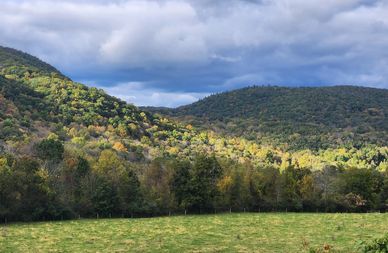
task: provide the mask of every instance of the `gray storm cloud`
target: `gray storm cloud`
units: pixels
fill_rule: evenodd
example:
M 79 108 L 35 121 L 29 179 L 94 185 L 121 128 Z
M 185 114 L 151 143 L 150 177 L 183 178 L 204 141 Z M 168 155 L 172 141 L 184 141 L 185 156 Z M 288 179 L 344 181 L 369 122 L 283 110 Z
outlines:
M 387 88 L 388 64 L 388 5 L 387 1 L 337 0 L 318 1 L 314 0 L 210 1 L 206 0 L 178 1 L 87 1 L 59 1 L 45 0 L 11 1 L 6 0 L 0 2 L 0 44 L 24 50 L 38 56 L 79 79 L 93 79 L 93 72 L 99 73 L 103 68 L 109 76 L 115 76 L 117 71 L 135 73 L 120 82 L 135 82 L 141 74 L 135 70 L 147 71 L 140 79 L 148 84 L 147 91 L 158 90 L 159 94 L 169 94 L 175 89 L 192 94 L 206 94 L 226 88 L 233 88 L 249 84 L 312 85 L 354 84 Z M 185 103 L 182 99 L 177 104 Z

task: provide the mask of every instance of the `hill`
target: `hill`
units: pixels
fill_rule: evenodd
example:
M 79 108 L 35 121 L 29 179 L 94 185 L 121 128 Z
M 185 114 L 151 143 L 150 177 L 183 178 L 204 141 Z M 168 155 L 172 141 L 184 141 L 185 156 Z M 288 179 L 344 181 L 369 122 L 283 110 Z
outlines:
M 294 150 L 307 148 L 316 150 L 322 148 L 335 147 L 343 145 L 350 145 L 361 146 L 369 143 L 383 145 L 388 144 L 388 90 L 362 87 L 342 86 L 311 88 L 298 88 L 263 86 L 255 86 L 213 95 L 192 104 L 173 109 L 161 108 L 144 108 L 144 109 L 166 115 L 204 129 L 211 129 L 218 133 L 222 133 L 227 135 L 240 136 L 262 143 L 277 145 L 281 145 Z
M 111 126 L 113 130 L 121 131 L 121 135 L 134 139 L 139 139 L 144 136 L 150 136 L 149 129 L 156 128 L 160 130 L 169 130 L 175 127 L 172 123 L 165 121 L 161 123 L 158 118 L 118 99 L 107 95 L 104 91 L 77 83 L 62 75 L 58 70 L 37 58 L 13 49 L 0 47 L 0 95 L 6 108 L 15 110 L 15 114 L 6 110 L 1 111 L 3 120 L 19 122 L 22 118 L 26 121 L 38 122 L 48 127 L 52 127 L 52 124 L 68 125 L 75 124 L 80 128 L 94 126 Z M 33 127 L 26 127 L 24 131 L 34 131 Z M 11 139 L 16 136 L 7 136 Z
M 240 137 L 221 136 L 211 131 L 201 131 L 194 127 L 145 111 L 109 95 L 102 90 L 89 87 L 73 81 L 48 64 L 19 51 L 0 47 L 0 220 L 36 220 L 84 217 L 140 216 L 159 215 L 173 211 L 199 213 L 233 209 L 266 210 L 278 209 L 300 211 L 349 211 L 386 210 L 388 195 L 388 149 L 386 145 L 341 146 L 334 148 L 312 150 L 308 149 L 290 151 L 274 145 L 263 145 L 255 140 L 250 140 Z M 359 111 L 374 119 L 385 120 L 378 106 L 383 103 L 374 94 L 373 99 L 377 99 L 370 112 Z M 380 124 L 378 120 L 372 124 L 376 132 L 380 131 Z M 254 115 L 247 111 L 245 115 Z
M 20 74 L 22 73 L 27 75 L 33 73 L 37 74 L 56 75 L 68 79 L 54 67 L 42 61 L 38 58 L 31 55 L 15 49 L 6 47 L 0 46 L 0 69 L 5 70 L 9 74 Z

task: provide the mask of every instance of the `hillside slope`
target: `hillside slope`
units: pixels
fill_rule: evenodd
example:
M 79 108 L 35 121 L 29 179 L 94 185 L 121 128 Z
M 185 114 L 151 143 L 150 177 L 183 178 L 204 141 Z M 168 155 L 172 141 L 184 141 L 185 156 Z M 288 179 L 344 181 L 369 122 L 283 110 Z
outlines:
M 69 79 L 62 74 L 62 73 L 52 66 L 42 61 L 38 58 L 31 55 L 15 49 L 6 47 L 0 46 L 0 69 L 5 70 L 9 73 L 17 74 L 18 73 L 25 73 L 26 75 L 34 73 L 37 74 L 56 75 L 66 79 Z
M 22 155 L 28 153 L 33 145 L 45 138 L 57 138 L 69 148 L 78 149 L 93 158 L 106 149 L 114 149 L 131 161 L 148 161 L 158 157 L 171 156 L 189 159 L 199 153 L 213 154 L 237 161 L 249 161 L 255 164 L 269 164 L 278 167 L 288 164 L 301 164 L 306 155 L 292 154 L 297 151 L 307 149 L 312 159 L 306 159 L 318 169 L 335 161 L 350 163 L 354 166 L 365 166 L 365 156 L 368 152 L 368 164 L 372 166 L 378 153 L 385 153 L 387 141 L 386 127 L 387 91 L 383 90 L 353 87 L 313 88 L 298 89 L 271 87 L 254 87 L 211 96 L 191 105 L 164 111 L 184 119 L 182 124 L 148 112 L 108 95 L 104 91 L 77 83 L 64 76 L 56 69 L 34 57 L 16 50 L 0 47 L 0 54 L 0 123 L 0 146 L 15 153 Z M 378 144 L 377 148 L 360 145 L 366 148 L 362 152 L 358 152 L 359 146 L 341 144 L 366 139 L 371 143 Z M 332 155 L 336 150 L 325 151 L 328 146 L 347 149 L 347 157 Z M 216 132 L 202 131 L 186 124 L 185 120 L 195 123 L 199 129 L 214 128 Z M 224 133 L 251 138 L 220 136 L 216 133 Z M 282 146 L 277 143 L 289 143 Z
M 387 187 L 388 155 L 388 145 L 366 145 L 362 147 L 343 146 L 336 148 L 313 150 L 309 149 L 292 151 L 273 145 L 261 145 L 257 142 L 240 137 L 224 137 L 211 131 L 200 131 L 189 125 L 185 125 L 145 111 L 109 95 L 103 91 L 74 82 L 52 67 L 36 58 L 15 50 L 0 47 L 0 221 L 7 221 L 60 219 L 86 217 L 124 217 L 158 215 L 174 212 L 212 212 L 216 210 L 246 210 L 333 211 L 349 211 L 386 210 L 388 195 Z M 384 97 L 366 114 L 380 120 L 385 120 L 379 109 Z M 377 119 L 373 126 L 377 134 L 380 124 Z M 247 111 L 237 116 L 255 115 Z M 248 110 L 240 106 L 240 110 Z
M 170 116 L 202 128 L 210 128 L 219 133 L 244 137 L 264 143 L 278 144 L 288 144 L 288 148 L 295 149 L 311 148 L 317 149 L 349 144 L 358 146 L 367 143 L 386 145 L 388 141 L 388 90 L 362 87 L 342 86 L 310 88 L 261 87 L 254 86 L 210 96 L 192 104 L 173 109 L 159 108 L 145 108 L 151 111 Z
M 158 157 L 171 156 L 185 158 L 191 158 L 199 153 L 215 154 L 236 160 L 240 159 L 257 160 L 253 152 L 258 152 L 257 148 L 248 153 L 241 148 L 236 149 L 235 144 L 241 142 L 248 146 L 257 145 L 243 140 L 217 138 L 213 133 L 202 132 L 147 112 L 107 94 L 102 90 L 91 88 L 79 83 L 74 82 L 52 67 L 36 58 L 16 50 L 0 47 L 0 102 L 3 106 L 0 110 L 0 150 L 10 150 L 12 154 L 21 155 L 30 154 L 34 145 L 43 139 L 50 138 L 59 139 L 67 149 L 75 149 L 87 155 L 92 159 L 96 159 L 102 150 L 113 149 L 126 159 L 136 162 L 147 162 Z M 216 140 L 222 141 L 222 145 L 217 144 Z
M 168 142 L 161 144 L 169 137 L 169 133 L 173 130 L 181 134 L 188 131 L 174 123 L 140 110 L 136 107 L 107 94 L 102 90 L 91 88 L 79 83 L 74 82 L 53 67 L 35 57 L 14 49 L 0 47 L 0 141 L 9 148 L 22 145 L 32 145 L 40 139 L 46 137 L 50 133 L 58 135 L 61 140 L 68 145 L 74 145 L 78 148 L 85 148 L 89 153 L 97 152 L 100 147 L 112 147 L 115 143 L 120 146 L 122 151 L 135 152 L 140 160 L 151 151 L 157 156 L 165 151 L 158 146 L 169 146 Z

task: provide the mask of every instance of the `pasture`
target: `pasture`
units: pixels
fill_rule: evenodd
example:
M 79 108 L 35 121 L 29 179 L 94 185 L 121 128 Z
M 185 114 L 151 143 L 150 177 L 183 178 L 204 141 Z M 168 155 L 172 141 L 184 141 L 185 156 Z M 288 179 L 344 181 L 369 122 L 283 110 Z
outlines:
M 308 252 L 311 248 L 320 249 L 324 252 L 355 252 L 357 244 L 360 240 L 369 240 L 388 232 L 388 214 L 373 213 L 365 214 L 274 213 L 243 213 L 239 214 L 230 214 L 164 217 L 137 219 L 105 219 L 64 221 L 29 223 L 17 223 L 0 226 L 0 252 L 264 252 Z

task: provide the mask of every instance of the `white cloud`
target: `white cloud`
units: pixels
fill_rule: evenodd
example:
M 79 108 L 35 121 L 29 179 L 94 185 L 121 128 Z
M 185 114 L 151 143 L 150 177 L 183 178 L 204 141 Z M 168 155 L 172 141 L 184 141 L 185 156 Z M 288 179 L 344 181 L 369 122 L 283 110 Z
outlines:
M 188 104 L 196 101 L 204 97 L 209 95 L 209 93 L 185 92 L 169 92 L 158 90 L 159 89 L 147 88 L 147 83 L 135 82 L 130 82 L 128 83 L 122 83 L 109 87 L 99 87 L 104 89 L 107 93 L 111 95 L 119 98 L 130 103 L 140 106 L 155 106 L 176 107 L 182 105 Z
M 103 64 L 108 63 L 123 64 L 127 67 L 144 67 L 148 65 L 178 63 L 192 63 L 203 62 L 208 59 L 207 46 L 202 35 L 202 25 L 196 14 L 196 10 L 188 3 L 181 1 L 156 2 L 152 1 L 127 1 L 99 2 L 85 1 L 81 2 L 73 1 L 63 1 L 33 0 L 31 1 L 7 1 L 0 3 L 0 18 L 3 24 L 0 28 L 0 42 L 11 46 L 20 47 L 61 65 L 72 65 L 75 57 L 82 61 L 99 61 Z M 61 56 L 56 57 L 54 52 Z
M 148 2 L 129 2 L 117 7 L 121 9 L 117 14 L 120 18 L 119 24 L 105 41 L 101 44 L 100 51 L 102 59 L 114 63 L 123 63 L 133 66 L 144 66 L 158 64 L 181 63 L 193 63 L 207 61 L 207 50 L 205 42 L 202 36 L 202 26 L 198 19 L 196 12 L 190 4 L 182 2 L 168 2 L 164 3 Z
M 0 44 L 18 48 L 36 55 L 68 73 L 81 72 L 98 74 L 103 70 L 113 77 L 117 70 L 122 71 L 141 69 L 150 75 L 147 80 L 157 79 L 176 87 L 186 94 L 174 98 L 189 101 L 194 87 L 186 88 L 182 81 L 186 77 L 192 79 L 190 83 L 197 83 L 195 89 L 200 93 L 210 88 L 214 90 L 246 84 L 302 84 L 308 82 L 312 84 L 340 84 L 345 83 L 366 85 L 387 88 L 388 70 L 386 46 L 388 42 L 388 0 L 382 0 L 239 0 L 232 1 L 188 0 L 33 0 L 1 0 L 0 5 Z M 153 95 L 156 101 L 168 101 L 170 92 L 164 92 L 159 86 L 158 92 Z M 156 84 L 149 83 L 146 88 L 155 90 Z M 128 81 L 138 80 L 129 76 Z M 215 84 L 213 76 L 219 76 Z

